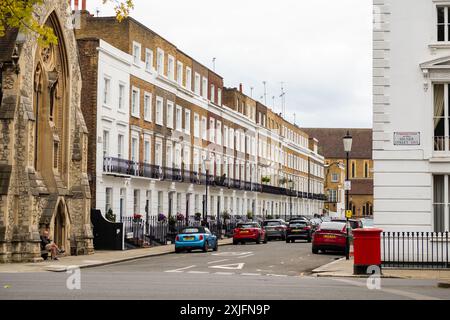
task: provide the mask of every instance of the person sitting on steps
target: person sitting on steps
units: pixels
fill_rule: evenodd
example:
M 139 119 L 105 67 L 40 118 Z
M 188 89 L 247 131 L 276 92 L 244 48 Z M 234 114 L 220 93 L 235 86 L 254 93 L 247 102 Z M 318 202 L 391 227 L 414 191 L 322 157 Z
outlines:
M 65 252 L 64 250 L 60 250 L 56 244 L 49 238 L 49 234 L 48 230 L 44 230 L 43 235 L 42 234 L 40 238 L 41 240 L 41 250 L 46 250 L 50 252 L 51 252 L 51 256 L 52 260 L 59 260 L 56 254 L 60 254 Z

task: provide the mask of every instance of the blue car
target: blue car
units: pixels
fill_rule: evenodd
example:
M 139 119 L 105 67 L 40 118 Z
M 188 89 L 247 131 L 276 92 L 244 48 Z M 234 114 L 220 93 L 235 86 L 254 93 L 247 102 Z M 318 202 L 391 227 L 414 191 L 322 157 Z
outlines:
M 178 253 L 186 249 L 189 252 L 194 249 L 200 249 L 206 252 L 210 249 L 213 249 L 213 251 L 218 251 L 218 241 L 216 236 L 212 234 L 208 228 L 204 227 L 186 227 L 175 237 L 175 252 Z

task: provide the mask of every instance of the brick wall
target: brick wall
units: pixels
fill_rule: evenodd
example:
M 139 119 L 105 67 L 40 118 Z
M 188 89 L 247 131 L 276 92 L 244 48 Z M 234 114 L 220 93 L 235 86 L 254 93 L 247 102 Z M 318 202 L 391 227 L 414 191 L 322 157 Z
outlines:
M 82 80 L 81 103 L 81 107 L 87 128 L 88 128 L 88 157 L 87 170 L 91 192 L 91 206 L 95 209 L 96 197 L 96 161 L 97 139 L 97 97 L 98 61 L 98 53 L 97 48 L 99 45 L 99 39 L 78 39 L 77 41 L 78 45 L 79 57 Z

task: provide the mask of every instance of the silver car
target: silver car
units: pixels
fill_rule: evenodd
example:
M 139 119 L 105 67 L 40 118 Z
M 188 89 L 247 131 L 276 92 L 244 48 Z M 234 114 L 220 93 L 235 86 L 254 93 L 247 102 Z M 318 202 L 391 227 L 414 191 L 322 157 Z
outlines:
M 282 219 L 269 219 L 271 220 L 266 220 L 263 222 L 263 226 L 266 231 L 267 238 L 269 239 L 274 238 L 278 238 L 282 240 L 286 240 L 286 235 L 287 223 Z

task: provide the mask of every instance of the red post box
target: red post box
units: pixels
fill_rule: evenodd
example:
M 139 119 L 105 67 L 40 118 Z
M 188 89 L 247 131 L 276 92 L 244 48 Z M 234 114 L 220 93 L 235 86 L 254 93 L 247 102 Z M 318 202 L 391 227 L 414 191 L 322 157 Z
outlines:
M 381 234 L 382 230 L 375 228 L 368 228 L 366 229 L 357 229 L 353 230 L 354 241 L 353 245 L 354 249 L 354 274 L 367 274 L 367 268 L 370 266 L 378 266 L 381 273 Z

